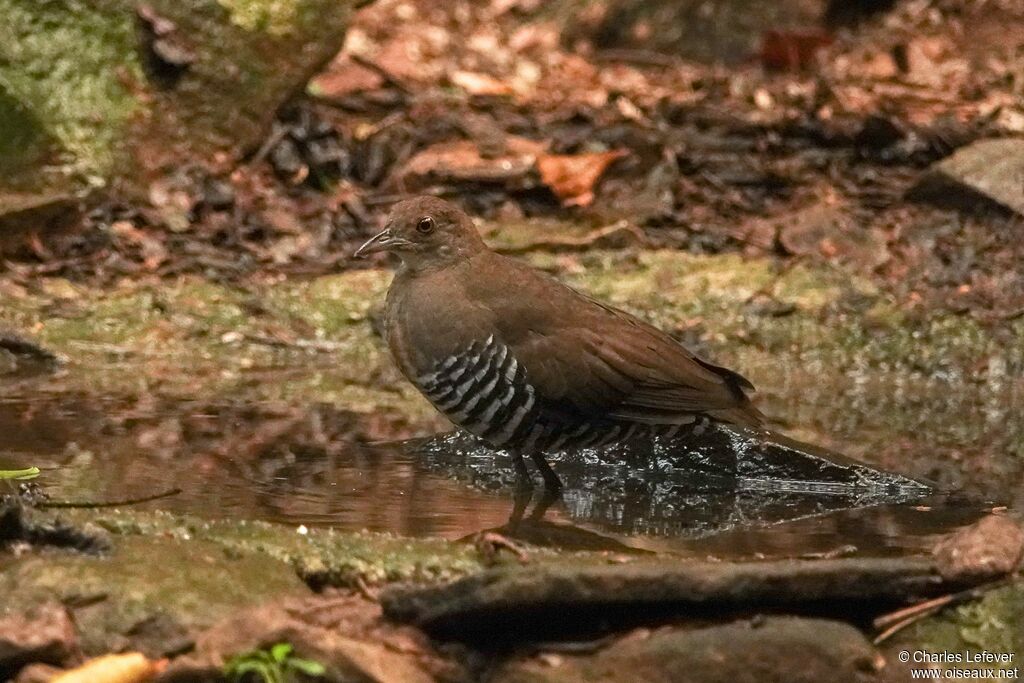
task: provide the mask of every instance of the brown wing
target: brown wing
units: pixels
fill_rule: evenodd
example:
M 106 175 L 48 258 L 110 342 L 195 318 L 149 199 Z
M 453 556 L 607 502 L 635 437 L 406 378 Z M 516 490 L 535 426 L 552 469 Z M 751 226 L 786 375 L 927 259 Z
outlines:
M 699 359 L 666 334 L 624 312 L 595 301 L 543 275 L 510 261 L 517 270 L 517 293 L 521 296 L 505 297 L 492 304 L 497 327 L 543 401 L 583 415 L 598 415 L 648 424 L 671 424 L 689 421 L 694 413 L 708 414 L 719 420 L 758 427 L 764 419 L 743 392 L 754 387 L 738 374 Z

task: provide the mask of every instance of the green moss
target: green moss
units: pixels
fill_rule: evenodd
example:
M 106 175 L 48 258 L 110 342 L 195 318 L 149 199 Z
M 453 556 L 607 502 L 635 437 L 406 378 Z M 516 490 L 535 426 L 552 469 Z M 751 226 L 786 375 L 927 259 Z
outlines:
M 26 146 L 46 131 L 68 154 L 65 165 L 70 172 L 95 178 L 105 176 L 122 158 L 124 151 L 118 147 L 126 124 L 142 107 L 125 84 L 133 79 L 141 80 L 142 70 L 136 59 L 134 17 L 126 11 L 119 20 L 79 0 L 41 0 L 37 3 L 26 3 L 21 0 L 0 0 L 0 88 L 7 93 L 8 106 L 0 100 L 0 120 L 10 120 L 15 100 L 23 112 L 30 112 L 37 128 L 34 133 L 21 127 Z
M 330 529 L 298 529 L 263 522 L 241 521 L 208 521 L 159 513 L 115 512 L 82 516 L 117 535 L 177 538 L 217 545 L 233 557 L 263 556 L 288 564 L 305 580 L 313 584 L 352 587 L 362 584 L 377 584 L 394 581 L 450 579 L 479 569 L 480 565 L 471 546 L 451 543 L 440 539 L 410 539 L 389 534 L 365 532 L 343 533 Z
M 770 261 L 730 255 L 708 257 L 654 250 L 632 258 L 623 254 L 593 253 L 580 259 L 587 269 L 566 278 L 571 284 L 622 307 L 669 331 L 700 327 L 705 344 L 724 362 L 743 361 L 745 367 L 773 366 L 784 360 L 827 363 L 834 374 L 871 367 L 893 371 L 930 374 L 971 368 L 978 358 L 1008 351 L 1004 341 L 972 319 L 939 311 L 912 321 L 869 282 L 828 266 L 798 266 L 777 274 Z M 752 303 L 758 296 L 770 294 L 775 301 L 793 307 L 787 315 L 777 316 L 758 312 Z M 1009 353 L 1011 367 L 1024 367 L 1024 353 Z M 538 265 L 550 265 L 550 256 L 536 259 Z M 1014 335 L 1024 343 L 1019 329 Z
M 309 6 L 302 0 L 216 0 L 229 11 L 232 23 L 249 31 L 266 32 L 275 35 L 285 35 L 295 30 L 297 26 L 309 20 L 308 14 Z
M 61 381 L 113 393 L 138 391 L 158 386 L 163 394 L 243 395 L 251 400 L 272 399 L 330 402 L 360 412 L 394 412 L 425 428 L 438 425 L 437 415 L 397 373 L 381 340 L 373 333 L 371 318 L 382 305 L 391 273 L 376 270 L 347 272 L 306 281 L 289 281 L 242 290 L 190 277 L 170 284 L 129 286 L 104 294 L 57 279 L 38 280 L 39 294 L 5 298 L 0 304 L 0 322 L 16 329 L 34 330 L 42 342 L 68 358 L 75 371 Z M 867 282 L 836 269 L 809 265 L 778 272 L 770 261 L 730 255 L 707 257 L 653 250 L 649 252 L 591 252 L 580 257 L 581 270 L 562 275 L 571 284 L 622 307 L 683 338 L 700 353 L 740 369 L 769 395 L 792 396 L 813 388 L 793 389 L 800 376 L 810 377 L 817 386 L 826 375 L 833 390 L 851 377 L 921 382 L 940 376 L 961 378 L 960 395 L 984 401 L 985 384 L 976 372 L 978 358 L 1001 358 L 1008 376 L 1024 369 L 1024 324 L 990 330 L 971 319 L 942 312 L 910 315 Z M 911 420 L 916 413 L 892 410 L 886 388 L 876 402 L 857 408 L 860 419 L 870 422 L 877 406 L 878 418 Z M 986 438 L 982 421 L 969 428 L 962 419 L 940 420 L 952 443 L 961 437 Z M 759 311 L 755 302 L 766 293 L 791 309 L 782 317 Z M 1007 449 L 1024 455 L 1024 433 L 1007 434 Z M 817 408 L 842 414 L 849 403 L 834 397 Z M 963 409 L 942 399 L 929 414 L 962 413 Z M 559 262 L 548 253 L 530 257 L 537 266 L 556 269 Z M 274 382 L 253 380 L 279 371 Z M 801 407 L 789 405 L 780 411 L 789 415 Z M 825 420 L 821 414 L 807 417 L 806 423 Z M 920 428 L 906 423 L 898 431 Z M 935 393 L 922 387 L 924 398 Z M 932 433 L 941 443 L 941 429 Z
M 955 664 L 954 668 L 1020 669 L 1024 655 L 1024 581 L 1018 581 L 1012 585 L 988 592 L 979 600 L 951 609 L 916 624 L 897 636 L 889 649 L 922 649 L 932 653 L 944 651 L 962 653 L 968 650 L 975 652 L 986 650 L 993 653 L 1011 653 L 1015 655 L 1013 662 L 1002 664 Z
M 364 326 L 372 310 L 382 307 L 390 279 L 390 274 L 382 271 L 354 271 L 339 275 L 327 276 L 308 282 L 301 282 L 268 291 L 268 302 L 284 314 L 301 320 L 314 327 L 320 336 L 335 336 L 349 332 L 355 327 Z
M 5 131 L 0 141 L 0 172 L 11 174 L 16 173 L 44 156 L 51 142 L 39 120 L 16 99 L 0 87 L 0 130 Z

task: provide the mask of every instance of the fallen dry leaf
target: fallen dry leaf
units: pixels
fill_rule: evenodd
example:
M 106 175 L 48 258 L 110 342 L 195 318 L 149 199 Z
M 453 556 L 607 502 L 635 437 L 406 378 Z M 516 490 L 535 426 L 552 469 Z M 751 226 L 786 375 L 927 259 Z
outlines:
M 146 269 L 152 271 L 167 261 L 169 255 L 166 248 L 162 242 L 145 232 L 136 228 L 129 221 L 116 221 L 111 226 L 111 232 L 124 243 L 138 248 L 141 258 Z
M 512 88 L 504 82 L 486 74 L 459 70 L 450 74 L 449 79 L 452 84 L 462 89 L 470 95 L 479 96 L 503 96 L 512 94 Z
M 166 660 L 152 661 L 140 653 L 125 653 L 127 654 L 107 655 L 88 660 L 85 664 L 63 673 L 53 679 L 50 683 L 144 683 L 152 679 L 166 667 Z
M 627 154 L 625 150 L 614 150 L 608 152 L 567 155 L 541 154 L 536 161 L 541 179 L 566 206 L 586 206 L 594 201 L 593 189 L 599 179 L 611 163 Z
M 381 74 L 346 57 L 332 65 L 329 69 L 313 78 L 308 87 L 310 93 L 317 97 L 328 99 L 339 99 L 356 93 L 377 90 L 386 84 L 385 80 Z
M 524 176 L 529 173 L 538 157 L 545 149 L 545 144 L 515 136 L 508 136 L 504 141 L 504 153 L 485 158 L 475 141 L 466 140 L 438 143 L 418 153 L 405 165 L 404 180 L 428 177 L 444 180 L 502 182 Z

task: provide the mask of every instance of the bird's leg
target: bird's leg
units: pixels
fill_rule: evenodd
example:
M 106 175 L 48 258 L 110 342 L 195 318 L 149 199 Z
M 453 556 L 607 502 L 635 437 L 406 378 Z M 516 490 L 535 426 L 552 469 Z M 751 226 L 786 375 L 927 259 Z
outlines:
M 532 488 L 520 485 L 515 491 L 513 501 L 513 507 L 507 525 L 510 530 L 515 530 L 524 518 L 526 510 L 533 496 L 533 492 Z
M 533 485 L 532 480 L 524 460 L 522 453 L 518 451 L 512 451 L 511 453 L 513 464 L 515 470 L 517 482 L 517 489 L 522 490 L 532 490 Z
M 562 483 L 558 476 L 547 462 L 542 453 L 538 452 L 531 453 L 531 458 L 542 476 L 545 484 L 545 488 L 550 491 L 559 491 L 562 487 Z
M 540 500 L 537 502 L 529 516 L 529 520 L 538 521 L 542 520 L 551 506 L 562 499 L 561 491 L 558 489 L 545 488 Z

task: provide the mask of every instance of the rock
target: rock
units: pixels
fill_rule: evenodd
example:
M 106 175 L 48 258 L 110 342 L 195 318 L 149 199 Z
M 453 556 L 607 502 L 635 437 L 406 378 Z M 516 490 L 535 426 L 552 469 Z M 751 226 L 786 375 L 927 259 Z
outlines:
M 768 617 L 694 629 L 672 628 L 634 632 L 591 656 L 546 655 L 504 664 L 488 683 L 588 683 L 592 681 L 611 683 L 699 681 L 703 683 L 760 683 L 764 681 L 816 682 L 829 680 L 859 682 L 879 680 L 884 661 L 860 632 L 846 624 L 828 620 L 785 617 Z
M 60 359 L 57 355 L 33 341 L 17 333 L 0 328 L 0 376 L 32 374 L 52 371 L 59 365 Z
M 219 681 L 225 664 L 235 655 L 284 643 L 292 644 L 296 657 L 321 662 L 327 669 L 325 680 L 342 682 L 359 681 L 365 683 L 430 683 L 435 680 L 427 668 L 431 661 L 421 637 L 394 627 L 386 632 L 379 631 L 379 607 L 360 599 L 346 596 L 296 599 L 266 604 L 236 613 L 199 635 L 194 653 L 174 660 L 171 665 L 158 679 L 159 683 L 206 681 Z
M 104 553 L 110 549 L 109 535 L 99 528 L 89 525 L 75 526 L 64 521 L 58 517 L 41 513 L 15 500 L 0 500 L 0 548 L 11 543 L 25 543 L 35 545 L 49 545 L 93 555 Z
M 41 235 L 57 232 L 64 234 L 68 228 L 77 226 L 81 215 L 84 202 L 61 191 L 12 192 L 4 191 L 3 164 L 0 160 L 0 255 L 18 255 L 28 251 L 28 243 Z M 3 100 L 0 96 L 0 123 L 3 123 Z M 3 154 L 3 146 L 0 142 L 0 159 Z
M 913 198 L 928 201 L 941 206 L 970 211 L 992 203 L 1024 216 L 1024 183 L 1020 182 L 1024 174 L 1024 139 L 1018 138 L 980 140 L 960 149 L 950 156 L 932 165 L 921 178 L 909 195 Z
M 780 2 L 751 4 L 745 0 L 729 0 L 709 3 L 704 0 L 615 0 L 600 21 L 592 36 L 600 48 L 631 48 L 664 52 L 702 61 L 736 63 L 756 53 L 765 31 L 812 26 L 821 22 L 823 6 L 819 0 L 787 0 Z M 583 13 L 584 20 L 594 13 Z
M 824 610 L 846 618 L 948 591 L 930 558 L 900 558 L 860 558 L 755 562 L 638 561 L 617 565 L 572 563 L 491 569 L 444 586 L 425 588 L 392 587 L 381 595 L 385 615 L 398 621 L 416 624 L 435 637 L 491 643 L 497 638 L 539 639 L 589 633 L 642 620 L 648 622 L 685 615 L 690 618 L 763 609 L 782 610 L 795 613 Z
M 144 6 L 134 0 L 81 3 L 76 0 L 58 0 L 41 4 L 0 0 L 0 117 L 5 133 L 0 149 L 0 214 L 5 212 L 4 190 L 61 188 L 65 193 L 117 179 L 127 189 L 142 190 L 166 164 L 208 159 L 218 152 L 235 153 L 258 146 L 279 107 L 303 87 L 307 80 L 339 50 L 355 0 L 152 0 Z
M 785 222 L 779 225 L 778 236 L 779 243 L 790 254 L 801 256 L 821 256 L 855 264 L 860 269 L 870 271 L 885 263 L 890 256 L 884 236 L 872 228 L 859 224 L 839 207 L 826 204 L 819 204 L 787 216 Z
M 939 542 L 933 551 L 939 573 L 948 581 L 966 581 L 975 582 L 1002 577 L 1013 572 L 1021 563 L 1024 553 L 1024 529 L 1010 518 L 1002 515 L 990 515 L 971 525 L 951 534 Z
M 11 613 L 0 618 L 0 679 L 5 680 L 25 664 L 38 663 L 53 665 L 65 665 L 73 662 L 80 657 L 78 642 L 75 626 L 66 608 L 57 602 L 49 601 L 40 603 L 21 613 Z
M 0 592 L 10 610 L 25 610 L 41 601 L 56 599 L 69 606 L 77 626 L 81 648 L 87 656 L 139 649 L 152 658 L 180 652 L 191 647 L 194 633 L 241 609 L 288 594 L 309 593 L 290 565 L 263 555 L 228 553 L 221 547 L 202 540 L 158 537 L 118 537 L 111 553 L 100 557 L 64 552 L 25 552 L 16 558 L 6 559 L 0 569 Z

